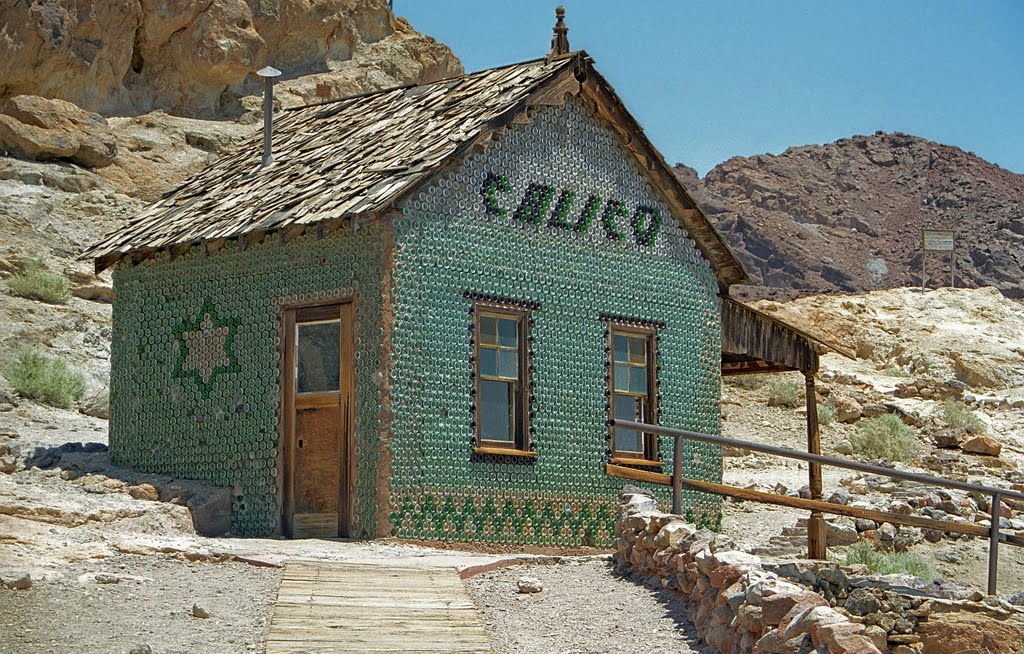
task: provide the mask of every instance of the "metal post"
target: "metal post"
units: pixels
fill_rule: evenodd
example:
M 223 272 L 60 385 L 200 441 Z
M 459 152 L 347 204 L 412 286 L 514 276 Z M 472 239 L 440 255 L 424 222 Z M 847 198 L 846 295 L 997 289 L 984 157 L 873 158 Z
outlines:
M 675 436 L 674 441 L 673 466 L 672 486 L 673 490 L 672 513 L 676 515 L 682 515 L 681 495 L 682 493 L 682 475 L 683 439 L 681 436 Z
M 819 424 L 817 412 L 815 381 L 814 373 L 805 373 L 805 386 L 808 453 L 821 455 Z M 808 532 L 808 559 L 826 560 L 827 556 L 827 545 L 825 524 L 823 514 L 818 511 L 813 511 L 810 515 L 807 526 Z M 810 462 L 809 467 L 809 486 L 812 499 L 821 501 L 823 492 L 823 485 L 821 464 Z
M 954 234 L 952 247 L 951 252 L 951 286 L 954 290 L 956 288 L 955 281 L 956 266 L 955 251 L 955 245 L 956 235 Z
M 264 118 L 263 141 L 263 153 L 262 164 L 265 166 L 273 162 L 271 143 L 272 133 L 273 93 L 273 77 L 264 77 L 264 101 L 263 106 Z
M 281 71 L 267 65 L 256 73 L 259 77 L 263 78 L 263 108 L 264 118 L 262 166 L 268 166 L 273 162 L 272 149 L 272 126 L 273 104 L 273 79 L 281 75 Z
M 923 294 L 925 292 L 926 284 L 926 265 L 925 263 L 927 255 L 927 251 L 925 239 L 925 231 L 926 230 L 922 229 L 922 261 L 921 284 L 921 289 Z
M 991 517 L 988 575 L 988 587 L 987 591 L 989 595 L 995 595 L 997 590 L 998 549 L 999 537 L 999 522 L 1001 495 L 998 493 L 993 493 L 990 513 Z

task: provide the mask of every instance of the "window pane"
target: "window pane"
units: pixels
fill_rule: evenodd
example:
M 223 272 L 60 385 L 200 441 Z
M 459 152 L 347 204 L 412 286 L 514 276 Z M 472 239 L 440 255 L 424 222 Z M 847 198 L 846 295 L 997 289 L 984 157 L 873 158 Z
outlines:
M 614 395 L 614 418 L 623 420 L 637 421 L 641 417 L 637 412 L 639 401 L 635 398 L 628 396 Z M 615 447 L 616 451 L 642 452 L 642 439 L 639 431 L 616 428 L 615 433 Z
M 631 363 L 642 364 L 646 364 L 646 356 L 645 352 L 646 348 L 646 338 L 640 337 L 630 337 L 629 350 L 629 360 Z
M 497 344 L 497 319 L 493 317 L 481 316 L 480 321 L 480 342 L 483 344 L 488 344 L 493 345 Z
M 616 364 L 614 367 L 614 391 L 629 391 L 629 367 L 624 364 Z
M 340 321 L 318 323 L 298 324 L 296 353 L 297 363 L 296 393 L 339 391 L 340 357 Z
M 624 395 L 614 395 L 614 419 L 636 421 L 638 417 L 637 410 L 637 406 L 638 402 L 636 398 Z
M 480 374 L 483 376 L 489 376 L 491 377 L 498 376 L 497 357 L 498 351 L 492 348 L 488 348 L 480 347 Z
M 514 424 L 513 415 L 513 384 L 506 382 L 482 380 L 480 384 L 480 403 L 479 407 L 480 435 L 482 439 L 496 441 L 513 442 L 513 428 Z
M 499 376 L 509 378 L 518 379 L 518 350 L 499 350 Z
M 629 391 L 633 393 L 643 394 L 647 393 L 647 367 L 630 366 L 629 375 Z
M 614 360 L 624 362 L 628 360 L 628 337 L 618 334 L 614 336 Z
M 616 429 L 615 436 L 615 447 L 616 451 L 621 451 L 633 453 L 642 453 L 641 438 L 639 432 L 633 430 L 621 429 Z
M 518 321 L 514 319 L 498 318 L 498 332 L 499 344 L 501 347 L 518 348 Z

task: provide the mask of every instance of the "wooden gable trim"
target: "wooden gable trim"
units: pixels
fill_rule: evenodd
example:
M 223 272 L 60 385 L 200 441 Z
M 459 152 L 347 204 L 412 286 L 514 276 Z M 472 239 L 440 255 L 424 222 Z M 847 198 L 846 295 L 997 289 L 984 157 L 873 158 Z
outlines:
M 607 124 L 617 128 L 623 140 L 623 146 L 637 161 L 648 177 L 655 189 L 661 194 L 673 213 L 696 243 L 703 256 L 711 263 L 723 292 L 732 284 L 747 284 L 751 281 L 742 265 L 710 221 L 672 171 L 660 153 L 647 138 L 643 130 L 629 112 L 607 81 L 591 66 L 586 72 L 586 80 L 582 85 L 582 96 L 593 102 L 598 117 Z

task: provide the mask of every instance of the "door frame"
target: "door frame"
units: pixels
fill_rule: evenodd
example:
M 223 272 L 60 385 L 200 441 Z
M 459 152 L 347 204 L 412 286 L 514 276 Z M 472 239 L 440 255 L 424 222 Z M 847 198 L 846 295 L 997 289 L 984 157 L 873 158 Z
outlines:
M 355 411 L 355 365 L 354 302 L 352 298 L 337 297 L 290 303 L 281 306 L 279 387 L 281 391 L 281 401 L 278 425 L 279 454 L 278 459 L 280 533 L 287 537 L 292 538 L 292 520 L 294 513 L 295 449 L 295 348 L 289 344 L 294 338 L 298 311 L 311 308 L 337 306 L 340 310 L 341 331 L 339 385 L 342 422 L 339 432 L 341 459 L 339 463 L 339 537 L 349 537 L 352 532 L 352 512 L 355 484 L 354 447 Z

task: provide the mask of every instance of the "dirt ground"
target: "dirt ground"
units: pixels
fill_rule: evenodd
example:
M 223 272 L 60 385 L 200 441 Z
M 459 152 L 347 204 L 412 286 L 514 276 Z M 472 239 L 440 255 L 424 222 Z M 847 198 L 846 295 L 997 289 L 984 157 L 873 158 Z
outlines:
M 473 577 L 465 581 L 472 599 L 484 613 L 487 629 L 499 651 L 508 654 L 548 654 L 555 652 L 569 654 L 616 653 L 631 654 L 639 650 L 711 654 L 715 651 L 703 645 L 687 620 L 683 602 L 674 592 L 649 588 L 635 581 L 615 575 L 608 561 L 568 562 L 554 565 L 513 566 Z M 543 589 L 540 593 L 518 593 L 518 580 L 529 576 L 540 581 Z
M 217 654 L 262 652 L 281 575 L 281 570 L 238 563 L 194 563 L 168 556 L 120 556 L 96 560 L 88 560 L 68 565 L 61 575 L 35 581 L 29 591 L 0 590 L 0 652 L 7 654 L 92 654 L 98 652 L 125 654 L 142 645 L 149 645 L 154 654 Z M 202 618 L 193 616 L 194 603 L 206 610 L 210 617 Z

